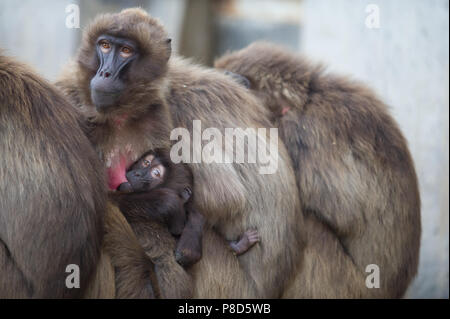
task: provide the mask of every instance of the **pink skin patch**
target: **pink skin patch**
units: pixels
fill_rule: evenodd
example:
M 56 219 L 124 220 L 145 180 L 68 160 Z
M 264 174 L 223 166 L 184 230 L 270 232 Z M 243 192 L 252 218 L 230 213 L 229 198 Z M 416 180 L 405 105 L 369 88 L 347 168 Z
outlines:
M 124 114 L 117 116 L 114 118 L 114 122 L 117 127 L 120 128 L 124 124 L 128 117 L 128 115 L 127 114 Z
M 124 182 L 128 182 L 127 181 L 125 174 L 126 174 L 127 162 L 128 162 L 126 157 L 122 155 L 120 155 L 120 160 L 115 163 L 109 168 L 107 169 L 108 181 L 108 185 L 111 191 L 112 190 L 116 190 L 118 186 Z
M 112 166 L 107 169 L 108 183 L 110 190 L 116 190 L 119 185 L 124 182 L 127 182 L 126 176 L 126 170 L 129 163 L 129 155 L 128 157 L 122 154 L 119 155 L 119 160 L 113 162 Z M 114 123 L 117 127 L 119 129 L 124 125 L 128 117 L 128 114 L 123 114 L 115 117 L 113 120 Z
M 284 107 L 283 107 L 281 111 L 281 115 L 284 116 L 290 109 L 290 107 L 286 106 Z

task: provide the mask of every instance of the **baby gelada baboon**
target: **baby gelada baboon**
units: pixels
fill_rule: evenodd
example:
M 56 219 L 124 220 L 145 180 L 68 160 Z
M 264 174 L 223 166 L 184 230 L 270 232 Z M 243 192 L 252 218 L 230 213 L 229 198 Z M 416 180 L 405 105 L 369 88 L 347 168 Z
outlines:
M 146 152 L 126 173 L 127 182 L 121 183 L 118 188 L 119 193 L 111 194 L 125 216 L 132 226 L 136 223 L 144 223 L 149 220 L 155 220 L 167 224 L 170 232 L 176 236 L 180 235 L 175 252 L 176 259 L 183 267 L 188 267 L 197 262 L 202 257 L 202 241 L 204 218 L 194 207 L 192 197 L 193 177 L 191 171 L 187 165 L 181 163 L 175 164 L 170 160 L 168 152 L 160 150 Z M 244 253 L 260 240 L 257 230 L 247 230 L 238 241 L 229 241 L 229 247 L 237 256 Z M 143 246 L 146 251 L 151 248 Z

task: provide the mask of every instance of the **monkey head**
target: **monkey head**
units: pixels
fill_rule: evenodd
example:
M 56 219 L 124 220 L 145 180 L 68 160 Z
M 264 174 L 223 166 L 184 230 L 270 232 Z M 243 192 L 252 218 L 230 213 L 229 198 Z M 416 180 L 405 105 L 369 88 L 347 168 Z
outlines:
M 154 153 L 150 152 L 137 161 L 126 174 L 126 177 L 129 183 L 123 183 L 120 185 L 118 190 L 122 191 L 131 192 L 144 192 L 149 191 L 162 184 L 166 180 L 166 176 L 168 167 L 164 165 L 164 164 L 160 159 L 156 157 Z
M 226 70 L 225 69 L 224 74 L 230 77 L 237 83 L 241 85 L 247 89 L 250 89 L 251 87 L 251 83 L 249 79 L 242 75 Z
M 322 66 L 315 66 L 316 73 L 311 71 L 312 67 L 306 58 L 298 59 L 294 59 L 291 53 L 286 49 L 282 49 L 269 43 L 261 42 L 255 42 L 247 47 L 238 51 L 226 54 L 215 61 L 214 66 L 222 71 L 236 82 L 249 89 L 257 96 L 272 113 L 276 117 L 282 116 L 290 109 L 296 105 L 303 105 L 308 99 L 308 95 L 311 88 L 311 83 L 314 83 L 313 74 L 320 74 Z
M 90 78 L 85 80 L 90 86 L 90 99 L 99 113 L 107 113 L 116 107 L 126 105 L 130 96 L 136 96 L 140 88 L 145 87 L 149 89 L 160 84 L 167 68 L 167 62 L 171 53 L 171 40 L 167 37 L 167 33 L 157 19 L 151 18 L 144 10 L 135 8 L 124 10 L 119 13 L 102 15 L 95 19 L 84 34 L 83 43 L 78 54 L 78 61 Z

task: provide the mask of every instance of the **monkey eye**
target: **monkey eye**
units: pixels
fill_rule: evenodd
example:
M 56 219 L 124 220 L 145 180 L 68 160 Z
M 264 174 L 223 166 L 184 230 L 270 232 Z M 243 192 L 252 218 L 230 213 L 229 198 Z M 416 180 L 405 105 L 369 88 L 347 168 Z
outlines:
M 100 47 L 102 51 L 102 52 L 106 53 L 110 51 L 111 46 L 109 42 L 105 40 L 101 40 L 99 43 Z
M 151 173 L 152 173 L 153 176 L 159 178 L 161 177 L 161 172 L 158 168 L 154 168 Z
M 122 57 L 126 58 L 130 57 L 133 53 L 133 49 L 132 49 L 128 47 L 125 46 L 121 48 L 121 52 L 120 53 Z
M 151 162 L 150 164 L 150 161 L 146 160 L 143 160 L 142 165 L 143 167 L 147 167 L 150 166 Z
M 192 191 L 190 187 L 186 187 L 184 190 L 189 198 L 190 196 L 191 198 L 192 192 Z

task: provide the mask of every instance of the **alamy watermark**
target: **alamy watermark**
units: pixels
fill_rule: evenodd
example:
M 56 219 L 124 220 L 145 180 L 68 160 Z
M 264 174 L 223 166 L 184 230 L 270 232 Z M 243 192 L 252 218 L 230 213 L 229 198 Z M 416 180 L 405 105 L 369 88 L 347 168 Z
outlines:
M 380 288 L 380 270 L 378 265 L 374 264 L 369 264 L 368 266 L 367 264 L 365 271 L 366 273 L 370 273 L 366 278 L 366 279 L 365 283 L 367 288 L 371 289 L 376 288 Z
M 202 130 L 201 120 L 193 120 L 192 133 L 192 138 L 189 130 L 185 128 L 176 128 L 171 131 L 170 139 L 177 141 L 172 147 L 170 153 L 171 160 L 175 163 L 204 163 L 208 164 L 213 163 L 248 163 L 258 165 L 260 174 L 275 174 L 278 168 L 278 128 L 270 128 L 268 132 L 266 128 L 224 128 L 224 134 L 217 128 L 206 128 Z
M 65 26 L 70 29 L 72 29 L 76 28 L 76 29 L 80 28 L 80 9 L 78 5 L 76 4 L 70 4 L 66 6 L 65 11 L 67 15 L 66 18 L 65 22 Z
M 367 28 L 372 29 L 379 29 L 380 27 L 380 10 L 378 5 L 374 4 L 368 4 L 365 9 L 365 12 L 368 13 L 368 14 L 365 20 L 365 24 Z
M 70 274 L 66 278 L 65 283 L 67 288 L 71 289 L 76 288 L 80 288 L 80 269 L 78 265 L 74 264 L 70 264 L 66 266 L 65 272 Z M 366 278 L 365 284 L 367 288 L 371 289 L 376 288 L 380 288 L 380 270 L 378 265 L 374 264 L 370 264 L 366 266 L 365 272 L 370 273 Z
M 80 288 L 80 269 L 78 265 L 74 264 L 70 264 L 66 266 L 65 272 L 70 274 L 66 277 L 65 283 L 67 288 L 71 289 L 76 288 Z

